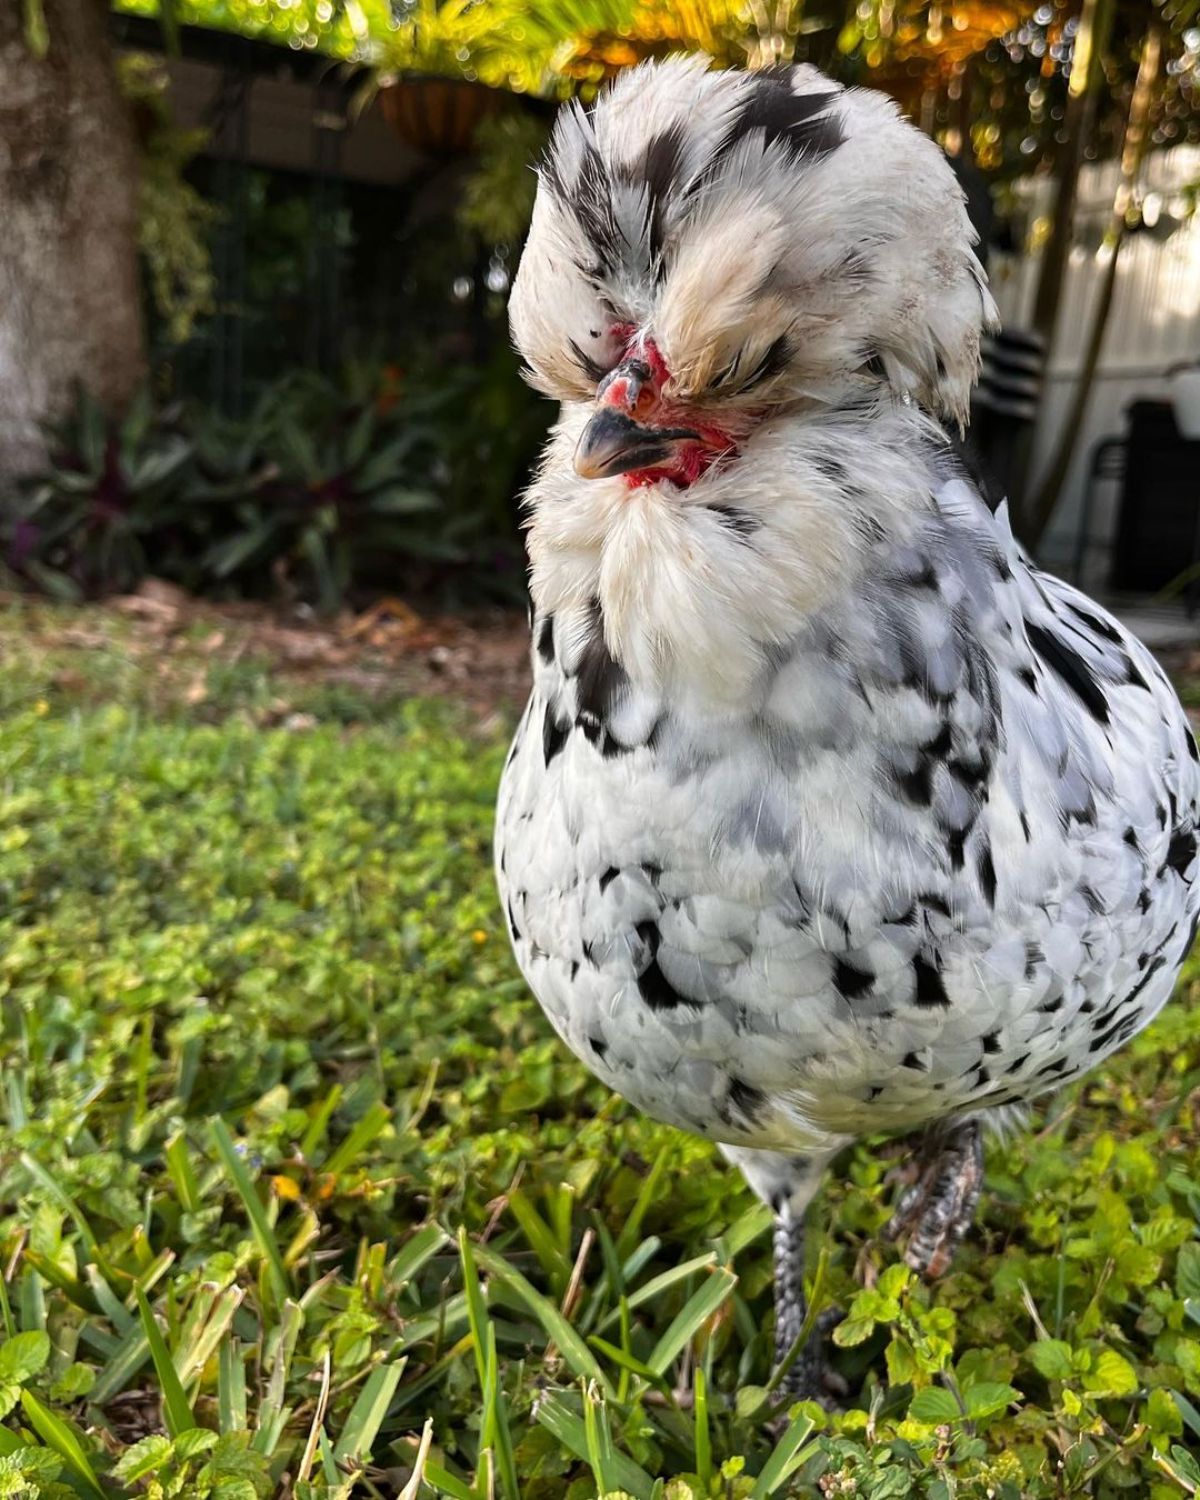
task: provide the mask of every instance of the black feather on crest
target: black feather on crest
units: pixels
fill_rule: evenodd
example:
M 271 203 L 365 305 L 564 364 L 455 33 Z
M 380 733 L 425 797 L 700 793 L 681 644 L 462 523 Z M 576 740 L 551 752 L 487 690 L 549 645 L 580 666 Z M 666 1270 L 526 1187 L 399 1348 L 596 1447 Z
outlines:
M 839 147 L 844 139 L 839 121 L 831 110 L 838 94 L 834 91 L 794 94 L 788 69 L 762 71 L 753 75 L 746 100 L 717 151 L 716 160 L 724 157 L 753 131 L 762 130 L 767 146 L 783 143 L 792 158 L 820 159 Z
M 656 260 L 662 255 L 666 209 L 671 196 L 676 189 L 683 156 L 683 127 L 677 124 L 654 136 L 647 144 L 642 160 L 642 173 L 649 193 L 649 214 L 648 241 L 651 257 Z

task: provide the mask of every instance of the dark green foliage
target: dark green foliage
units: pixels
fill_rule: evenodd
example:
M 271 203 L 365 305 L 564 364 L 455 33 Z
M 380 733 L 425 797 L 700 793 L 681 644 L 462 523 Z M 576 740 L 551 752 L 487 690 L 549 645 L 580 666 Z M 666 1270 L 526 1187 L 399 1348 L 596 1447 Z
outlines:
M 90 659 L 82 698 L 78 655 L 37 655 L 8 627 L 0 699 L 1 1256 L 8 1338 L 0 1347 L 0 1490 L 27 1495 L 154 1493 L 246 1500 L 278 1493 L 287 1472 L 295 1495 L 401 1494 L 427 1419 L 432 1442 L 419 1495 L 584 1500 L 615 1490 L 649 1500 L 801 1495 L 991 1500 L 1181 1496 L 1200 1481 L 1200 1094 L 1200 1022 L 1192 982 L 1151 1031 L 1009 1143 L 990 1147 L 982 1218 L 952 1273 L 933 1289 L 918 1285 L 879 1238 L 891 1197 L 883 1154 L 864 1145 L 838 1164 L 813 1216 L 813 1301 L 846 1310 L 833 1353 L 853 1392 L 843 1415 L 805 1408 L 771 1427 L 769 1218 L 708 1145 L 642 1119 L 588 1077 L 554 1037 L 514 971 L 490 876 L 491 802 L 504 744 L 474 736 L 444 708 L 379 702 L 324 718 L 290 729 L 255 725 L 272 683 L 254 663 L 211 678 L 202 706 L 166 701 L 115 652 Z
M 122 421 L 112 420 L 87 393 L 81 393 L 72 417 L 52 432 L 50 464 L 18 493 L 0 498 L 0 528 L 4 546 L 0 559 L 8 574 L 59 598 L 121 591 L 132 587 L 151 569 L 172 577 L 185 566 L 193 529 L 190 517 L 195 488 L 195 448 L 177 406 L 154 408 L 147 392 L 141 392 Z
M 209 542 L 201 557 L 202 581 L 236 582 L 242 591 L 260 594 L 270 589 L 272 575 L 328 611 L 337 608 L 354 584 L 361 590 L 386 584 L 400 559 L 461 562 L 466 554 L 456 543 L 437 485 L 450 393 L 404 401 L 402 421 L 384 407 L 385 396 L 366 389 L 359 397 L 344 396 L 319 377 L 302 374 L 286 378 L 262 397 L 246 424 L 214 422 L 199 431 L 198 452 Z
M 285 376 L 262 395 L 248 419 L 238 422 L 195 408 L 155 407 L 144 392 L 122 420 L 111 419 L 84 395 L 71 418 L 54 432 L 48 469 L 0 504 L 1 557 L 9 577 L 64 599 L 128 591 L 149 573 L 201 592 L 303 598 L 325 610 L 396 588 L 436 590 L 462 600 L 520 597 L 524 578 L 513 499 L 545 420 L 515 379 L 508 356 L 501 363 L 427 381 L 418 373 L 354 371 L 339 385 L 307 372 Z

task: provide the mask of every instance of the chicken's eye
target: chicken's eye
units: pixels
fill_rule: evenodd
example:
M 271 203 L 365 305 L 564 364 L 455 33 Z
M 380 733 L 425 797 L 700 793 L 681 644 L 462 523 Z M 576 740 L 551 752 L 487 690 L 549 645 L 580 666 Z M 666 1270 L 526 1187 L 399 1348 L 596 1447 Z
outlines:
M 599 323 L 592 324 L 575 339 L 568 339 L 571 357 L 587 379 L 597 386 L 624 358 L 631 341 L 637 332 L 637 324 L 630 323 L 614 314 Z
M 589 380 L 598 384 L 608 372 L 611 367 L 604 364 L 590 353 L 575 340 L 570 340 L 570 346 L 572 355 L 576 363 Z
M 636 324 L 622 320 L 615 320 L 596 327 L 589 327 L 582 338 L 569 340 L 572 357 L 579 368 L 590 381 L 597 384 L 619 363 L 636 331 Z

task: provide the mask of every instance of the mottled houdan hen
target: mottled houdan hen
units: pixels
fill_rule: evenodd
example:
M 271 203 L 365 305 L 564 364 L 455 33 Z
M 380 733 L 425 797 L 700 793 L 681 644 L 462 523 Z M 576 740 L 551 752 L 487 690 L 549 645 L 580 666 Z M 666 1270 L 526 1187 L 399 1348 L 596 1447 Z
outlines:
M 534 687 L 502 779 L 496 846 L 499 884 L 519 965 L 562 1040 L 608 1085 L 655 1117 L 717 1141 L 776 1213 L 776 1348 L 788 1349 L 803 1323 L 803 1214 L 831 1157 L 864 1134 L 923 1132 L 890 1230 L 906 1237 L 909 1263 L 937 1275 L 968 1227 L 983 1177 L 979 1129 L 1080 1078 L 1147 1024 L 1167 999 L 1197 923 L 1197 751 L 1178 699 L 1150 654 L 1095 602 L 1037 568 L 1013 540 L 1005 506 L 990 504 L 964 469 L 955 438 L 977 370 L 980 331 L 995 316 L 958 186 L 940 151 L 878 93 L 839 87 L 808 67 L 723 74 L 692 58 L 628 71 L 590 110 L 570 105 L 557 120 L 511 305 L 513 333 L 536 386 L 563 405 L 529 498 Z M 823 1371 L 814 1347 L 791 1368 L 790 1390 L 818 1394 Z

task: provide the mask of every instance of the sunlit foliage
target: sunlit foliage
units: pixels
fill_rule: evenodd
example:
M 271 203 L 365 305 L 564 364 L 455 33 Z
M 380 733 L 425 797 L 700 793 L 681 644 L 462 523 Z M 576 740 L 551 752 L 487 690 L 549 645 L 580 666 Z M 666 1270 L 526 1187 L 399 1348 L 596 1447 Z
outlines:
M 316 49 L 377 71 L 386 79 L 411 72 L 461 77 L 504 89 L 553 97 L 591 91 L 608 76 L 645 58 L 699 49 L 726 66 L 759 66 L 778 61 L 810 60 L 850 82 L 865 82 L 887 89 L 954 155 L 966 150 L 984 171 L 1009 173 L 1052 166 L 1062 140 L 1066 95 L 1075 61 L 1080 0 L 762 0 L 552 0 L 532 7 L 523 0 L 170 0 L 168 11 L 180 21 L 224 28 L 299 49 Z M 1200 0 L 1104 0 L 1116 6 L 1110 44 L 1104 56 L 1095 121 L 1096 151 L 1118 147 L 1142 39 L 1151 23 L 1164 31 L 1164 59 L 1152 123 L 1154 145 L 1200 138 Z M 161 0 L 115 0 L 120 9 L 157 14 Z

